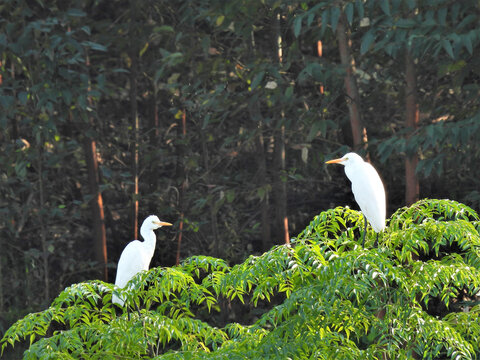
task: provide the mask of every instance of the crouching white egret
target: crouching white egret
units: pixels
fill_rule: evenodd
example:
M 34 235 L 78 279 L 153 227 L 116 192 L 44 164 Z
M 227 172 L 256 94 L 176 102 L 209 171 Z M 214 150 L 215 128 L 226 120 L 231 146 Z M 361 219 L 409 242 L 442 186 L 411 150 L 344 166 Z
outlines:
M 155 250 L 156 240 L 155 230 L 164 226 L 170 226 L 173 224 L 162 221 L 155 215 L 149 215 L 144 221 L 140 229 L 140 233 L 144 240 L 143 242 L 136 240 L 132 241 L 126 246 L 121 255 L 118 263 L 115 284 L 118 287 L 123 288 L 132 277 L 142 270 L 148 270 L 152 258 Z M 113 294 L 112 298 L 112 302 L 121 306 L 124 306 L 124 300 Z
M 346 175 L 351 182 L 352 186 L 352 190 L 354 197 L 364 216 L 365 225 L 362 246 L 364 247 L 367 223 L 367 219 L 377 234 L 377 242 L 378 240 L 378 233 L 384 230 L 385 226 L 386 210 L 386 202 L 385 189 L 380 177 L 376 170 L 370 163 L 366 162 L 356 153 L 347 153 L 341 158 L 331 160 L 326 162 L 328 164 L 336 163 L 344 165 Z

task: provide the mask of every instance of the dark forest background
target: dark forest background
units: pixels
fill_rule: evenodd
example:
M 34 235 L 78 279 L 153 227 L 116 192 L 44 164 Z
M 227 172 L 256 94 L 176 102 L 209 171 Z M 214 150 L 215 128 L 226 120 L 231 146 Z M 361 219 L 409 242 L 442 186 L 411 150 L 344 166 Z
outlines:
M 480 210 L 479 175 L 480 9 L 477 1 L 408 0 L 304 1 L 205 1 L 3 0 L 0 9 L 0 335 L 17 317 L 44 308 L 66 286 L 89 279 L 114 280 L 116 263 L 125 245 L 138 236 L 139 224 L 151 213 L 175 224 L 172 229 L 157 230 L 158 245 L 151 266 L 170 266 L 194 254 L 221 257 L 233 264 L 294 238 L 318 212 L 341 204 L 357 209 L 342 167 L 325 167 L 324 161 L 353 149 L 371 160 L 383 178 L 387 190 L 388 214 L 421 198 L 450 198 Z

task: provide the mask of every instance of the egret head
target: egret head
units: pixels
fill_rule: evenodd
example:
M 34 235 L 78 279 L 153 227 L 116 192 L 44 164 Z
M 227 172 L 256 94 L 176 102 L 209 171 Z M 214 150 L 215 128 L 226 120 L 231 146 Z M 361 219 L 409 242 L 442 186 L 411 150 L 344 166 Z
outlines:
M 346 154 L 342 157 L 337 159 L 330 160 L 325 163 L 328 164 L 337 163 L 345 166 L 350 165 L 356 164 L 357 163 L 364 162 L 362 158 L 357 154 L 352 152 Z
M 141 228 L 145 228 L 147 230 L 154 230 L 159 228 L 163 226 L 172 226 L 172 224 L 167 222 L 162 221 L 155 215 L 149 215 L 144 221 Z

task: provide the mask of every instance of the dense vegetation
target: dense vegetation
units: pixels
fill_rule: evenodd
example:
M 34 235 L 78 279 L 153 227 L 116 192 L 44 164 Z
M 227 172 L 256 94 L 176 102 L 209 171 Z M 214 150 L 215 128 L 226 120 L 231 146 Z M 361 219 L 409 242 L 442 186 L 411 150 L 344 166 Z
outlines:
M 69 308 L 75 288 L 83 295 L 89 285 L 108 308 L 108 289 L 115 273 L 115 264 L 126 243 L 137 236 L 138 221 L 152 213 L 175 224 L 172 231 L 158 230 L 159 245 L 152 263 L 151 281 L 161 281 L 152 274 L 171 269 L 191 278 L 212 295 L 212 306 L 224 306 L 240 292 L 224 293 L 213 285 L 203 284 L 208 274 L 219 274 L 219 281 L 233 281 L 232 272 L 252 255 L 285 254 L 290 247 L 276 247 L 302 231 L 315 215 L 326 209 L 347 205 L 356 208 L 342 168 L 324 168 L 324 160 L 352 149 L 370 157 L 386 184 L 389 215 L 418 198 L 451 198 L 480 210 L 480 170 L 478 166 L 480 122 L 479 50 L 480 46 L 479 5 L 477 1 L 415 0 L 239 1 L 200 0 L 157 1 L 53 0 L 3 0 L 0 7 L 0 250 L 0 335 L 17 319 L 48 307 Z M 440 260 L 428 241 L 419 243 L 425 253 L 418 258 L 396 236 L 372 253 L 335 244 L 327 249 L 300 236 L 292 250 L 310 252 L 319 246 L 327 260 L 331 250 L 344 257 L 365 255 L 365 264 L 376 255 L 393 268 L 402 261 L 460 261 L 455 254 Z M 259 349 L 255 330 L 225 328 L 227 323 L 256 323 L 240 309 L 229 318 L 218 319 L 218 344 L 251 334 L 251 349 Z M 369 312 L 362 332 L 357 328 L 347 336 L 363 351 L 377 339 L 371 332 L 377 325 Z M 192 256 L 219 257 L 196 278 L 195 265 L 187 266 Z M 282 290 L 259 308 L 288 303 L 294 288 Z M 321 275 L 313 270 L 304 280 L 296 270 L 291 273 L 299 288 Z M 347 334 L 328 325 L 328 334 Z M 397 283 L 386 275 L 385 280 L 393 289 Z M 474 268 L 473 255 L 463 261 Z M 56 297 L 66 287 L 77 283 L 66 293 Z M 153 351 L 165 348 L 143 344 Z M 88 278 L 106 281 L 84 283 Z M 140 309 L 157 309 L 147 304 Z M 267 312 L 257 315 L 266 320 Z
M 112 284 L 97 281 L 76 284 L 64 290 L 45 311 L 28 315 L 10 328 L 1 342 L 3 348 L 25 339 L 31 344 L 24 358 L 87 359 L 137 358 L 176 359 L 194 358 L 273 359 L 301 358 L 326 359 L 381 359 L 385 358 L 472 359 L 480 357 L 480 301 L 474 301 L 476 293 L 480 291 L 480 223 L 478 215 L 469 207 L 447 200 L 423 200 L 393 214 L 377 248 L 362 249 L 359 232 L 363 224 L 361 212 L 339 207 L 319 214 L 291 245 L 277 246 L 260 256 L 251 256 L 243 263 L 230 267 L 221 259 L 202 256 L 189 257 L 180 266 L 155 268 L 132 279 L 133 287 L 127 291 L 127 307 L 120 312 L 111 304 Z M 229 315 L 236 310 L 246 313 L 242 322 L 233 321 Z M 370 231 L 368 245 L 373 245 L 375 235 Z

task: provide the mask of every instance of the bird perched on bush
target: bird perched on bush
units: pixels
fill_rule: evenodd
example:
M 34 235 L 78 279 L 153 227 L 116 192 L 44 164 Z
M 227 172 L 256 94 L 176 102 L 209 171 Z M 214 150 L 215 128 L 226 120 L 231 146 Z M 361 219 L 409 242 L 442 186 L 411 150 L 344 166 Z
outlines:
M 328 164 L 337 163 L 345 166 L 345 173 L 352 185 L 352 190 L 355 200 L 364 216 L 365 224 L 362 246 L 364 247 L 367 223 L 367 219 L 377 234 L 377 244 L 378 238 L 378 233 L 384 230 L 385 226 L 386 212 L 386 200 L 385 189 L 381 179 L 378 173 L 370 163 L 364 161 L 358 154 L 352 152 L 346 154 L 340 158 L 331 160 L 326 162 Z
M 164 226 L 170 226 L 173 224 L 162 221 L 155 215 L 149 215 L 144 221 L 140 229 L 140 233 L 144 240 L 144 241 L 135 240 L 131 242 L 126 246 L 121 255 L 118 263 L 116 276 L 115 285 L 123 289 L 130 279 L 139 272 L 143 270 L 148 270 L 152 258 L 155 250 L 156 240 L 155 230 Z M 123 306 L 125 300 L 113 294 L 112 297 L 112 302 L 121 306 Z

